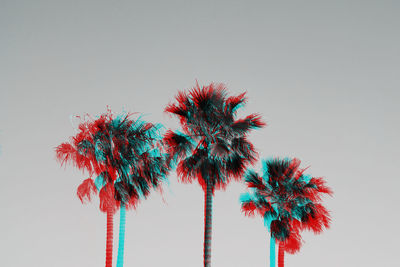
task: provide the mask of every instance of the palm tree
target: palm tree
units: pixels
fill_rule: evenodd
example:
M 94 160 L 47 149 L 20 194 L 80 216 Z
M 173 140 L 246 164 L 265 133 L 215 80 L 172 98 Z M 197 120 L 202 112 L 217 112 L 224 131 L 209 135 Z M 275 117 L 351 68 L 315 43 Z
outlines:
M 248 216 L 253 216 L 256 212 L 263 216 L 265 225 L 271 234 L 270 247 L 270 267 L 275 266 L 275 242 L 279 242 L 278 263 L 279 267 L 284 267 L 284 251 L 293 254 L 299 251 L 302 241 L 300 232 L 304 230 L 310 230 L 316 233 L 321 233 L 325 228 L 329 228 L 330 220 L 330 216 L 327 210 L 321 203 L 321 198 L 323 194 L 333 195 L 331 189 L 327 187 L 322 177 L 313 177 L 304 174 L 305 169 L 300 169 L 300 160 L 296 159 L 277 159 L 264 160 L 263 164 L 262 177 L 252 170 L 246 172 L 245 179 L 250 192 L 241 195 L 242 211 Z
M 78 134 L 72 137 L 70 141 L 63 143 L 56 148 L 56 157 L 62 163 L 71 162 L 79 169 L 86 170 L 90 176 L 97 176 L 94 180 L 90 178 L 85 180 L 78 188 L 77 193 L 82 202 L 86 200 L 90 201 L 93 194 L 99 192 L 100 202 L 100 210 L 107 213 L 106 267 L 112 267 L 113 215 L 121 206 L 120 237 L 118 256 L 118 266 L 122 266 L 123 260 L 124 235 L 125 229 L 125 208 L 135 207 L 140 199 L 147 196 L 150 188 L 157 188 L 166 172 L 164 156 L 159 152 L 157 146 L 158 126 L 138 119 L 134 120 L 130 118 L 131 114 L 124 114 L 115 117 L 110 110 L 96 119 L 90 119 L 81 123 L 78 128 Z
M 215 189 L 224 189 L 231 179 L 240 179 L 244 172 L 245 168 L 256 160 L 257 154 L 252 144 L 247 137 L 250 131 L 261 127 L 265 125 L 258 114 L 252 114 L 242 119 L 236 119 L 236 111 L 246 103 L 245 93 L 235 96 L 228 97 L 224 84 L 211 84 L 201 88 L 198 84 L 188 92 L 179 92 L 176 97 L 177 103 L 169 104 L 164 111 L 179 118 L 183 132 L 175 132 L 168 130 L 164 137 L 164 143 L 172 161 L 177 163 L 177 173 L 181 181 L 190 183 L 197 179 L 203 190 L 205 195 L 204 263 L 205 267 L 211 266 L 212 209 L 212 199 Z

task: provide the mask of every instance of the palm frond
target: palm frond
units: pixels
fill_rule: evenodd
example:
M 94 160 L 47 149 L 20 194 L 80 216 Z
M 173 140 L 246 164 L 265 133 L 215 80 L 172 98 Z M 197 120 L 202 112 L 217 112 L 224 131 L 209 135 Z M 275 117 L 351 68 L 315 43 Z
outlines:
M 59 160 L 62 166 L 68 162 L 72 162 L 75 163 L 76 159 L 76 155 L 77 151 L 75 147 L 69 143 L 62 143 L 62 144 L 56 147 L 56 156 L 57 160 Z
M 163 140 L 163 142 L 166 146 L 167 153 L 174 159 L 184 158 L 189 152 L 193 150 L 194 146 L 191 140 L 187 135 L 181 134 L 176 133 L 170 130 L 168 130 L 165 134 Z
M 239 119 L 232 123 L 231 128 L 233 133 L 237 136 L 243 135 L 247 135 L 248 134 L 250 130 L 260 128 L 266 126 L 266 123 L 262 121 L 261 116 L 258 114 L 253 114 L 249 115 L 243 119 Z
M 182 160 L 178 163 L 177 169 L 177 173 L 179 177 L 180 177 L 182 182 L 191 182 L 193 178 L 199 177 L 199 174 L 201 174 L 201 170 L 204 165 L 203 162 L 207 159 L 206 154 L 207 156 L 207 153 L 205 149 L 201 149 L 199 148 L 191 155 Z
M 225 157 L 230 154 L 229 144 L 224 140 L 220 138 L 216 138 L 216 141 L 210 144 L 210 154 L 221 158 Z
M 289 253 L 292 254 L 293 254 L 297 253 L 300 249 L 303 242 L 303 241 L 299 232 L 300 231 L 295 230 L 291 230 L 291 231 L 288 238 L 283 241 L 284 245 L 284 250 Z M 293 227 L 291 227 L 291 229 L 296 229 Z
M 93 195 L 97 193 L 96 187 L 93 180 L 90 178 L 89 178 L 85 180 L 78 186 L 77 191 L 77 195 L 81 202 L 84 203 L 86 201 L 90 202 L 92 198 Z
M 115 190 L 113 185 L 112 184 L 108 184 L 102 188 L 99 193 L 100 203 L 100 210 L 103 212 L 111 211 L 112 213 L 116 212 L 119 206 L 119 204 L 115 199 Z
M 245 181 L 247 185 L 248 188 L 255 188 L 261 191 L 261 190 L 265 190 L 265 185 L 263 182 L 262 178 L 258 176 L 258 175 L 254 170 L 250 170 L 246 172 L 245 177 Z
M 256 211 L 257 211 L 257 207 L 254 202 L 250 194 L 248 193 L 244 193 L 240 195 L 241 209 L 243 213 L 244 211 L 245 216 L 250 216 L 250 217 L 254 216 Z
M 243 157 L 249 160 L 249 162 L 253 163 L 257 160 L 258 154 L 255 149 L 252 143 L 244 136 L 240 137 L 237 137 L 232 139 L 231 146 L 232 149 L 238 153 Z
M 237 179 L 241 179 L 246 169 L 245 167 L 248 160 L 236 153 L 233 153 L 227 158 L 226 163 L 226 170 L 227 176 L 232 177 Z
M 164 111 L 166 113 L 172 114 L 181 117 L 179 118 L 184 120 L 187 119 L 188 115 L 188 106 L 190 105 L 191 101 L 188 96 L 185 92 L 178 92 L 176 99 L 178 104 L 168 104 Z
M 290 234 L 290 230 L 289 221 L 285 220 L 276 219 L 271 222 L 270 228 L 271 234 L 276 240 L 280 241 L 284 241 L 288 238 Z
M 236 111 L 246 103 L 247 99 L 245 95 L 246 95 L 246 92 L 243 93 L 236 96 L 234 96 L 228 97 L 226 101 L 227 113 L 236 113 Z

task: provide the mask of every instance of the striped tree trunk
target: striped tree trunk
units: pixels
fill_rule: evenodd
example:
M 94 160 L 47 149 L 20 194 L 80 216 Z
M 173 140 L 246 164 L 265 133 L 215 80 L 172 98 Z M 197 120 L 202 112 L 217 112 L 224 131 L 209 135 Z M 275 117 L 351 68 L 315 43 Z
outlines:
M 117 267 L 123 267 L 124 257 L 124 247 L 125 235 L 125 231 L 126 211 L 125 206 L 122 202 L 121 204 L 120 211 L 120 216 L 119 235 L 118 255 L 117 258 Z
M 284 267 L 284 246 L 283 242 L 279 242 L 278 260 L 278 267 Z
M 275 239 L 272 235 L 271 233 L 270 242 L 270 267 L 275 267 Z
M 107 228 L 106 247 L 106 259 L 105 266 L 108 267 L 112 267 L 112 262 L 113 242 L 113 213 L 112 208 L 108 208 L 107 213 Z
M 210 267 L 211 265 L 211 251 L 212 229 L 212 186 L 209 184 L 207 184 L 207 188 L 205 194 L 205 214 L 204 245 L 204 267 Z

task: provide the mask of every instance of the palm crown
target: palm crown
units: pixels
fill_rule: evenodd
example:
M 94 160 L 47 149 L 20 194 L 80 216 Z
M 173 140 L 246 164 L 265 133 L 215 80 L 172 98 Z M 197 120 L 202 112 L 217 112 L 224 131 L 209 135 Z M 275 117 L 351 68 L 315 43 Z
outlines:
M 329 211 L 320 203 L 322 194 L 332 194 L 331 189 L 326 186 L 323 178 L 317 177 L 313 177 L 304 174 L 305 169 L 300 169 L 300 160 L 296 159 L 271 159 L 263 162 L 263 166 L 262 177 L 252 170 L 246 173 L 245 181 L 251 190 L 251 193 L 246 193 L 241 196 L 242 208 L 246 215 L 252 216 L 257 211 L 264 219 L 265 224 L 270 231 L 272 237 L 284 244 L 285 251 L 292 253 L 297 252 L 300 248 L 302 240 L 301 241 L 300 230 L 311 230 L 316 233 L 320 233 L 325 228 L 329 228 L 330 218 Z
M 119 202 L 129 205 L 135 205 L 140 198 L 147 196 L 151 187 L 157 188 L 166 172 L 164 156 L 160 151 L 157 142 L 158 130 L 160 126 L 139 120 L 130 119 L 131 114 L 120 115 L 115 117 L 109 112 L 94 120 L 82 122 L 79 126 L 77 135 L 71 138 L 70 142 L 63 143 L 56 148 L 56 157 L 63 163 L 72 162 L 77 168 L 88 171 L 90 176 L 96 175 L 95 181 L 89 178 L 78 187 L 78 196 L 82 201 L 91 199 L 92 194 L 99 190 L 101 211 L 105 211 L 108 206 L 117 208 Z
M 241 119 L 236 119 L 237 110 L 245 104 L 246 98 L 244 93 L 237 96 L 227 97 L 225 86 L 221 84 L 211 84 L 202 88 L 198 85 L 188 92 L 179 92 L 176 98 L 177 103 L 169 104 L 164 111 L 178 117 L 184 133 L 168 130 L 164 137 L 164 141 L 172 160 L 178 161 L 177 172 L 182 181 L 189 182 L 196 178 L 205 191 L 207 185 L 211 186 L 212 190 L 225 187 L 230 178 L 240 178 L 248 164 L 255 161 L 257 154 L 252 144 L 248 141 L 247 136 L 250 131 L 265 125 L 258 114 L 253 114 Z

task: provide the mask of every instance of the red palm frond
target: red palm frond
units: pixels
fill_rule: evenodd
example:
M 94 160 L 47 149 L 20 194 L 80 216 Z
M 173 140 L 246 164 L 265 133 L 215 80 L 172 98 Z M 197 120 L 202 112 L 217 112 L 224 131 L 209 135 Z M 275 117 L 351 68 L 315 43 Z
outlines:
M 316 186 L 319 193 L 327 194 L 331 196 L 333 195 L 333 193 L 332 189 L 327 186 L 325 181 L 322 177 L 318 177 L 316 178 L 312 178 L 310 182 L 310 184 L 312 184 Z
M 246 93 L 246 92 L 243 93 L 236 96 L 232 96 L 227 98 L 226 102 L 228 110 L 226 111 L 231 112 L 235 112 L 241 105 L 245 104 L 247 100 Z
M 248 202 L 243 202 L 241 208 L 242 212 L 244 212 L 245 216 L 247 216 L 251 217 L 255 216 L 255 212 L 257 211 L 257 208 L 254 202 L 250 201 Z
M 262 121 L 261 116 L 258 114 L 252 114 L 242 119 L 239 119 L 232 123 L 231 127 L 233 132 L 237 135 L 247 135 L 251 129 L 255 129 L 260 128 L 266 126 L 266 123 Z
M 77 191 L 77 195 L 83 204 L 86 201 L 90 202 L 92 198 L 93 195 L 97 193 L 97 190 L 93 180 L 90 178 L 89 178 L 80 183 L 82 184 L 78 186 Z
M 193 146 L 190 139 L 186 136 L 185 135 L 176 133 L 170 130 L 168 130 L 165 134 L 163 140 L 163 142 L 165 145 L 167 152 L 168 153 L 173 157 L 181 158 L 186 156 L 186 154 L 192 150 Z
M 301 228 L 303 229 L 312 231 L 317 234 L 321 233 L 324 229 L 328 229 L 330 225 L 331 220 L 329 211 L 321 204 L 317 203 L 313 205 L 310 205 L 311 212 L 307 214 L 303 219 L 302 217 L 302 223 Z
M 77 153 L 76 148 L 69 143 L 62 143 L 62 144 L 56 147 L 56 157 L 61 163 L 61 165 L 65 164 L 68 162 L 75 162 L 76 154 Z
M 300 231 L 294 230 L 292 227 L 292 231 L 290 233 L 288 238 L 284 241 L 283 242 L 285 251 L 291 254 L 295 254 L 295 253 L 299 252 L 300 249 L 303 242 L 303 241 L 299 232 Z
M 115 194 L 115 190 L 112 184 L 109 183 L 101 189 L 99 193 L 100 203 L 100 210 L 103 212 L 112 211 L 112 213 L 114 213 L 118 210 L 119 206 L 119 202 L 116 201 L 114 196 Z

